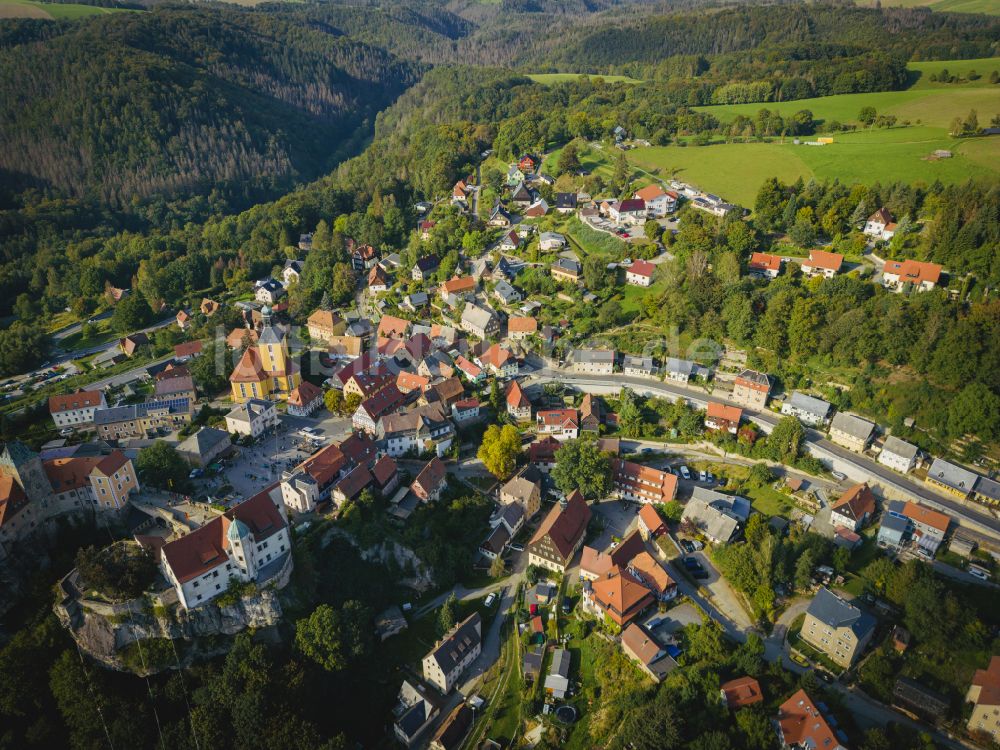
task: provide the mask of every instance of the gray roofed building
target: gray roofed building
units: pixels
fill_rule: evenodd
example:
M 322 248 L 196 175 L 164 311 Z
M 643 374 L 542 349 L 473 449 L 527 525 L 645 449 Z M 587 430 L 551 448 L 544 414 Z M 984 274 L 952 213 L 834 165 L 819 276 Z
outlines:
M 568 650 L 559 648 L 554 650 L 548 674 L 545 680 L 544 686 L 546 693 L 551 693 L 555 699 L 563 699 L 568 692 L 571 663 L 571 655 Z
M 573 352 L 574 360 L 578 362 L 595 363 L 608 364 L 614 362 L 615 356 L 615 351 L 584 349 L 578 349 Z
M 655 369 L 652 357 L 644 357 L 629 355 L 623 356 L 622 374 L 643 377 L 648 377 L 654 375 Z
M 731 514 L 744 523 L 748 520 L 751 509 L 750 501 L 740 496 L 726 494 L 702 487 L 695 487 L 692 492 L 692 497 L 714 505 L 721 510 Z
M 495 332 L 498 328 L 498 323 L 495 317 L 491 311 L 473 304 L 468 304 L 461 315 L 461 329 L 485 339 L 490 333 Z
M 977 500 L 991 505 L 1000 503 L 1000 483 L 989 478 L 980 476 L 977 480 L 974 489 L 975 496 Z
M 525 678 L 529 678 L 533 681 L 538 677 L 541 671 L 544 653 L 541 646 L 536 646 L 535 649 L 526 652 L 523 658 L 523 670 Z
M 839 411 L 833 418 L 830 428 L 830 436 L 832 441 L 849 449 L 858 452 L 863 452 L 874 435 L 875 427 L 874 423 L 849 413 Z
M 856 606 L 841 598 L 825 587 L 821 587 L 810 604 L 806 612 L 831 629 L 850 628 L 854 634 L 859 640 L 868 635 L 875 625 L 875 619 L 863 612 Z
M 211 427 L 203 427 L 186 439 L 177 446 L 177 451 L 191 463 L 196 466 L 206 466 L 231 447 L 231 438 L 229 432 Z
M 491 560 L 496 558 L 504 553 L 511 540 L 511 534 L 508 528 L 502 523 L 494 527 L 488 536 L 481 544 L 479 548 L 480 553 Z
M 525 512 L 523 506 L 519 503 L 510 503 L 502 506 L 497 513 L 495 518 L 495 522 L 506 527 L 511 534 L 515 534 L 523 524 Z
M 664 368 L 665 376 L 672 380 L 680 382 L 687 382 L 691 377 L 696 366 L 694 362 L 672 357 L 667 359 Z
M 882 517 L 877 538 L 878 545 L 885 548 L 900 550 L 904 545 L 909 534 L 910 524 L 909 520 L 901 514 L 886 512 Z
M 794 416 L 807 425 L 815 426 L 824 423 L 831 408 L 831 404 L 821 399 L 807 395 L 799 391 L 795 391 L 782 403 L 781 414 Z
M 376 633 L 382 641 L 407 629 L 408 624 L 401 610 L 398 606 L 393 605 L 382 612 L 375 618 L 375 623 Z
M 893 690 L 892 705 L 932 722 L 936 722 L 944 718 L 950 706 L 950 702 L 947 697 L 927 687 L 915 680 L 902 676 L 897 679 Z
M 695 488 L 695 492 L 704 492 L 701 496 L 693 495 L 684 508 L 682 520 L 692 523 L 706 538 L 715 543 L 727 543 L 732 540 L 739 528 L 741 520 L 739 515 L 734 510 L 732 500 L 735 498 L 699 488 Z
M 512 286 L 508 281 L 500 279 L 495 286 L 493 292 L 504 304 L 512 304 L 521 300 L 522 296 L 520 292 Z
M 902 473 L 907 473 L 915 466 L 918 454 L 918 448 L 914 445 L 907 442 L 895 436 L 890 435 L 885 440 L 877 462 Z
M 973 472 L 939 458 L 935 458 L 926 476 L 926 482 L 936 486 L 952 494 L 963 498 L 968 496 L 973 490 L 979 477 Z M 95 422 L 97 412 L 95 412 Z
M 456 683 L 461 674 L 480 655 L 482 643 L 481 630 L 482 622 L 479 612 L 474 612 L 450 631 L 423 660 L 423 677 L 444 693 L 449 692 Z

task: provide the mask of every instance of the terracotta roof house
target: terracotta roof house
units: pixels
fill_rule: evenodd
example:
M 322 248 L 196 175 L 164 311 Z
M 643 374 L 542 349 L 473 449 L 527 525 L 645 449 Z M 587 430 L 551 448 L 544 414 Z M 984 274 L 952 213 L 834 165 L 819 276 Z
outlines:
M 757 679 L 747 676 L 724 682 L 720 687 L 721 700 L 729 709 L 736 709 L 762 702 L 764 697 Z
M 538 332 L 538 323 L 536 319 L 531 317 L 509 317 L 507 323 L 508 338 L 515 340 L 521 340 Z
M 651 590 L 626 571 L 620 571 L 615 575 L 592 581 L 589 597 L 585 587 L 584 594 L 585 600 L 590 599 L 595 607 L 617 624 L 622 627 L 629 623 L 654 602 L 655 598 Z
M 676 497 L 678 480 L 674 474 L 641 464 L 616 458 L 611 461 L 613 489 L 619 498 L 642 504 L 651 503 L 668 503 Z
M 512 377 L 518 374 L 519 367 L 518 362 L 512 353 L 499 344 L 492 344 L 478 359 L 481 366 L 486 370 L 495 375 L 503 377 Z
M 654 539 L 667 531 L 666 524 L 652 504 L 644 504 L 639 507 L 638 518 L 639 520 L 638 527 L 644 539 Z
M 633 622 L 624 629 L 621 636 L 621 644 L 623 652 L 639 665 L 654 681 L 661 682 L 665 676 L 677 666 L 673 658 L 668 655 L 665 648 L 643 627 Z
M 130 357 L 134 355 L 140 346 L 149 345 L 149 339 L 146 333 L 136 333 L 125 337 L 119 340 L 119 346 L 121 350 L 126 356 Z
M 576 409 L 554 409 L 538 411 L 536 415 L 536 428 L 539 435 L 551 435 L 559 440 L 576 439 L 579 435 L 579 417 Z
M 287 400 L 287 412 L 295 416 L 309 416 L 323 405 L 323 389 L 306 380 L 302 380 L 290 393 Z
M 251 328 L 236 328 L 227 335 L 226 342 L 227 347 L 231 349 L 240 349 L 243 345 L 244 341 L 248 342 L 249 347 L 253 347 L 257 343 L 259 336 L 258 332 Z
M 645 260 L 635 260 L 625 271 L 626 283 L 634 286 L 647 287 L 651 285 L 656 266 Z
M 540 525 L 528 545 L 529 563 L 541 567 L 563 573 L 582 544 L 591 515 L 591 509 L 579 492 L 574 490 L 567 498 L 555 505 Z
M 627 569 L 633 575 L 651 591 L 658 600 L 667 601 L 677 597 L 677 584 L 660 563 L 647 551 L 643 549 L 628 562 Z
M 455 365 L 470 382 L 475 383 L 482 381 L 485 377 L 485 373 L 482 368 L 462 355 L 455 358 Z
M 811 250 L 808 260 L 802 261 L 801 267 L 803 272 L 808 276 L 815 276 L 819 275 L 829 278 L 833 278 L 841 269 L 844 259 L 843 255 L 826 251 L 818 250 Z
M 178 344 L 174 346 L 174 355 L 176 359 L 183 362 L 202 353 L 203 345 L 201 341 L 191 341 Z
M 831 524 L 835 526 L 842 526 L 852 531 L 857 532 L 873 517 L 876 509 L 876 499 L 866 482 L 854 486 L 844 492 L 836 502 L 832 505 Z
M 191 319 L 191 315 L 186 310 L 182 309 L 177 312 L 175 319 L 179 328 L 183 331 L 189 326 Z
M 440 293 L 442 298 L 446 299 L 450 296 L 463 297 L 475 292 L 477 285 L 477 280 L 471 276 L 455 277 L 441 284 Z
M 966 701 L 975 704 L 967 725 L 970 732 L 987 734 L 994 740 L 1000 737 L 1000 726 L 996 718 L 996 712 L 1000 707 L 1000 656 L 992 656 L 987 669 L 976 669 L 969 689 L 966 695 Z
M 547 473 L 556 464 L 555 454 L 562 446 L 561 442 L 550 436 L 545 436 L 529 444 L 528 450 L 529 462 L 538 468 L 542 471 Z
M 779 275 L 782 261 L 780 256 L 766 253 L 755 252 L 751 254 L 748 264 L 748 269 L 751 274 L 775 278 Z
M 99 390 L 85 391 L 81 390 L 70 394 L 53 395 L 49 397 L 49 411 L 57 428 L 69 427 L 74 428 L 87 425 L 92 425 L 96 409 L 107 407 L 103 392 Z
M 640 533 L 636 530 L 624 538 L 619 544 L 604 553 L 590 546 L 584 546 L 581 553 L 580 568 L 580 578 L 586 580 L 597 580 L 606 578 L 616 573 L 618 569 L 626 566 L 637 555 L 645 550 L 644 542 Z
M 709 402 L 707 406 L 706 415 L 704 423 L 707 428 L 737 434 L 742 416 L 742 409 L 735 406 L 731 406 L 715 402 Z
M 388 338 L 405 338 L 409 330 L 411 325 L 410 321 L 396 317 L 385 315 L 380 319 L 377 331 L 377 335 L 379 339 Z
M 516 380 L 512 380 L 506 387 L 505 401 L 508 414 L 513 417 L 518 421 L 531 421 L 531 416 L 532 406 L 530 401 L 526 396 L 520 385 Z
M 378 459 L 371 469 L 372 478 L 377 489 L 385 496 L 390 494 L 398 486 L 399 478 L 397 465 L 392 457 L 385 455 Z
M 435 456 L 425 465 L 411 485 L 411 490 L 422 502 L 429 503 L 438 500 L 446 485 L 447 471 L 445 464 Z
M 884 286 L 897 292 L 903 291 L 908 283 L 916 291 L 928 291 L 934 288 L 938 284 L 943 268 L 938 264 L 907 259 L 903 261 L 886 261 L 883 270 L 882 281 Z
M 801 748 L 805 750 L 848 750 L 842 743 L 833 727 L 818 709 L 806 692 L 800 689 L 779 707 L 776 723 L 778 728 L 779 740 L 785 748 Z

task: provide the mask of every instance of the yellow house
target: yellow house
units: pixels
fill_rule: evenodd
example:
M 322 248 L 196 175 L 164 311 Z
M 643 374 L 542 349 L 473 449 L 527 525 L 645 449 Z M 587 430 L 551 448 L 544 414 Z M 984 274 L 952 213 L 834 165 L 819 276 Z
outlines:
M 230 377 L 233 401 L 242 403 L 252 398 L 261 399 L 286 399 L 289 393 L 299 386 L 301 379 L 299 368 L 291 359 L 285 334 L 272 325 L 270 308 L 264 307 L 262 311 L 263 328 L 255 345 L 247 348 Z

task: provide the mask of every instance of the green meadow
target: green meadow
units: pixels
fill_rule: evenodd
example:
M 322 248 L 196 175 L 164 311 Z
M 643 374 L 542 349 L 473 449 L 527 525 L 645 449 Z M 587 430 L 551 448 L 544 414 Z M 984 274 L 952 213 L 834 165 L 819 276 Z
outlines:
M 32 0 L 0 0 L 0 19 L 7 18 L 35 18 L 55 20 L 74 20 L 84 17 L 122 11 L 127 9 L 111 8 L 105 8 L 81 4 L 69 4 L 36 2 Z
M 608 75 L 573 73 L 546 73 L 542 74 L 528 74 L 528 77 L 534 81 L 544 85 L 550 85 L 578 79 L 582 77 L 596 78 L 600 78 L 609 83 L 626 83 L 633 84 L 642 82 L 641 80 L 621 75 Z
M 993 0 L 882 0 L 882 5 L 888 7 L 927 7 L 934 11 L 940 12 L 977 13 L 996 15 L 1000 14 L 1000 4 Z M 871 7 L 871 0 L 856 0 L 856 4 Z
M 911 62 L 907 64 L 907 69 L 920 75 L 915 83 L 911 86 L 909 90 L 931 88 L 947 90 L 957 87 L 991 87 L 1000 92 L 1000 85 L 989 83 L 989 74 L 993 71 L 1000 71 L 1000 57 L 975 59 L 919 62 Z M 938 74 L 944 69 L 950 74 L 967 80 L 962 83 L 944 84 L 930 80 L 930 74 Z M 968 80 L 969 73 L 973 71 L 981 76 L 973 81 Z

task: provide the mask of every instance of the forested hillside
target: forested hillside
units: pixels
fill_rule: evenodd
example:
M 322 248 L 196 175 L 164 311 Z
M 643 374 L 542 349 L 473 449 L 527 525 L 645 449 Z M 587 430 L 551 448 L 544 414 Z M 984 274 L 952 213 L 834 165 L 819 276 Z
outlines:
M 267 14 L 233 10 L 168 8 L 147 13 L 119 14 L 59 27 L 61 32 L 39 42 L 12 44 L 0 52 L 0 169 L 7 170 L 7 185 L 32 186 L 61 195 L 94 198 L 120 208 L 153 196 L 172 196 L 216 191 L 246 200 L 268 196 L 267 190 L 315 177 L 351 151 L 351 140 L 366 133 L 375 114 L 415 80 L 416 70 L 385 51 Z

